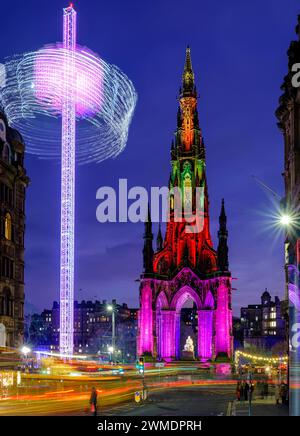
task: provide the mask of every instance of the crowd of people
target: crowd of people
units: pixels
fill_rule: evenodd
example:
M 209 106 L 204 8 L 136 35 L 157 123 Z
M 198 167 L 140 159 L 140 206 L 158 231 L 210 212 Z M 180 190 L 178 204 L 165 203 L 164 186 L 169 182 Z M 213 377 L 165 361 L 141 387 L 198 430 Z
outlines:
M 238 401 L 248 401 L 250 396 L 252 396 L 254 390 L 254 386 L 252 382 L 244 380 L 237 382 L 236 393 L 236 397 Z M 280 404 L 280 399 L 282 404 L 288 404 L 288 387 L 286 383 L 282 382 L 275 385 L 275 398 L 276 404 Z M 269 386 L 267 382 L 257 382 L 256 389 L 258 394 L 263 398 L 268 397 L 269 393 Z
M 239 401 L 248 401 L 250 395 L 251 397 L 252 395 L 254 390 L 254 386 L 252 382 L 249 382 L 249 383 L 245 380 L 241 381 L 238 381 L 237 386 L 236 393 L 238 402 Z
M 286 383 L 283 382 L 279 385 L 280 384 L 276 384 L 275 389 L 275 396 L 276 404 L 279 404 L 281 399 L 282 404 L 288 404 L 288 386 Z

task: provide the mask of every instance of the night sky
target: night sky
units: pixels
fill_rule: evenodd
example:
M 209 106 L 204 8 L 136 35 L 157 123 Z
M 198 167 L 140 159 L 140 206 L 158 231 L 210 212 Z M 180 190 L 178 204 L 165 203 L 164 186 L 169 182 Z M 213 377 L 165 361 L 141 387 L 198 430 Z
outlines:
M 75 299 L 116 299 L 136 307 L 138 303 L 138 285 L 135 281 L 142 269 L 142 242 L 143 224 L 99 224 L 96 220 L 96 190 L 103 185 L 116 186 L 119 178 L 127 178 L 129 187 L 136 185 L 148 187 L 167 185 L 170 167 L 170 145 L 176 125 L 177 100 L 184 60 L 186 45 L 190 45 L 199 98 L 198 105 L 200 121 L 206 145 L 208 183 L 210 202 L 211 232 L 216 247 L 218 219 L 222 197 L 224 197 L 228 220 L 230 267 L 233 276 L 239 279 L 234 282 L 233 307 L 236 315 L 241 305 L 256 303 L 265 288 L 282 297 L 284 291 L 283 253 L 282 249 L 283 237 L 277 237 L 268 225 L 266 215 L 273 211 L 272 197 L 252 178 L 254 174 L 283 196 L 283 141 L 276 124 L 275 111 L 280 93 L 280 86 L 287 69 L 286 51 L 291 40 L 296 38 L 294 30 L 300 8 L 297 0 L 253 0 L 249 2 L 234 0 L 208 2 L 201 0 L 154 0 L 150 2 L 116 0 L 104 1 L 77 0 L 74 4 L 78 14 L 78 42 L 98 53 L 103 59 L 120 67 L 133 82 L 138 94 L 138 105 L 130 128 L 127 149 L 116 158 L 102 163 L 83 166 L 77 169 L 76 250 Z M 41 161 L 27 154 L 26 165 L 31 184 L 27 191 L 26 262 L 26 300 L 38 310 L 51 306 L 53 300 L 59 297 L 60 166 L 58 162 Z M 1 3 L 0 62 L 7 56 L 37 49 L 47 43 L 61 41 L 62 25 L 62 9 L 68 3 L 60 0 L 16 0 Z

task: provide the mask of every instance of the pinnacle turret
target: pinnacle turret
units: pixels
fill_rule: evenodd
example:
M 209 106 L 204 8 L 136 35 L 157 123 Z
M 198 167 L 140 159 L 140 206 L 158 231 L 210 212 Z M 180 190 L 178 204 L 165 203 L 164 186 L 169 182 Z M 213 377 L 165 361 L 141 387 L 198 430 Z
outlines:
M 224 199 L 222 199 L 221 212 L 220 211 L 219 222 L 218 240 L 219 239 L 217 254 L 218 252 L 218 266 L 220 271 L 228 271 L 229 266 L 228 257 L 228 249 L 227 240 L 228 236 L 227 225 L 227 219 L 225 210 L 225 206 Z
M 143 258 L 144 273 L 152 273 L 153 271 L 153 243 L 152 245 L 153 240 L 152 225 L 150 209 L 149 205 L 148 203 L 148 207 L 147 218 L 145 222 L 145 229 L 143 239 L 144 239 Z

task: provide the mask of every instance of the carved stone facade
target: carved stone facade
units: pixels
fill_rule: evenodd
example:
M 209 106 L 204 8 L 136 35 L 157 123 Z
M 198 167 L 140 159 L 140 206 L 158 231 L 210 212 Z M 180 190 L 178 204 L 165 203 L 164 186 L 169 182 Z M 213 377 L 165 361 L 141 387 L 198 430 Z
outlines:
M 172 167 L 169 182 L 170 189 L 168 219 L 165 237 L 162 237 L 160 227 L 157 239 L 157 249 L 155 253 L 152 246 L 153 239 L 151 217 L 150 211 L 145 226 L 143 257 L 144 271 L 141 277 L 138 343 L 138 354 L 166 360 L 181 359 L 180 332 L 181 309 L 188 300 L 192 300 L 197 309 L 198 329 L 197 348 L 194 353 L 199 360 L 210 360 L 219 357 L 231 359 L 233 351 L 231 297 L 231 274 L 228 268 L 227 230 L 225 208 L 223 199 L 219 220 L 220 226 L 218 234 L 219 241 L 218 250 L 214 250 L 209 229 L 209 204 L 206 174 L 205 149 L 201 130 L 199 124 L 197 106 L 197 95 L 191 61 L 190 49 L 187 47 L 177 118 L 177 127 L 171 149 L 171 163 Z M 181 193 L 179 204 L 174 193 L 177 187 Z M 191 216 L 195 219 L 192 230 L 190 220 Z
M 17 347 L 23 342 L 24 318 L 24 243 L 25 221 L 25 192 L 29 182 L 24 165 L 24 157 L 25 147 L 24 142 L 20 134 L 9 126 L 4 113 L 0 112 L 0 315 L 1 339 L 0 346 Z

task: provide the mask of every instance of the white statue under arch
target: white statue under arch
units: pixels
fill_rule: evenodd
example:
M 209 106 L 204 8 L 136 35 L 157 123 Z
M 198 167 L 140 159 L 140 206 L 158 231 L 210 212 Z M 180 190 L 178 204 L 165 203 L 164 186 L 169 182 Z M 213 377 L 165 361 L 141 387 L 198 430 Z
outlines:
M 189 352 L 194 353 L 194 347 L 193 340 L 190 335 L 189 337 L 188 335 L 188 339 L 187 337 L 186 342 L 184 346 L 184 351 L 185 351 Z

